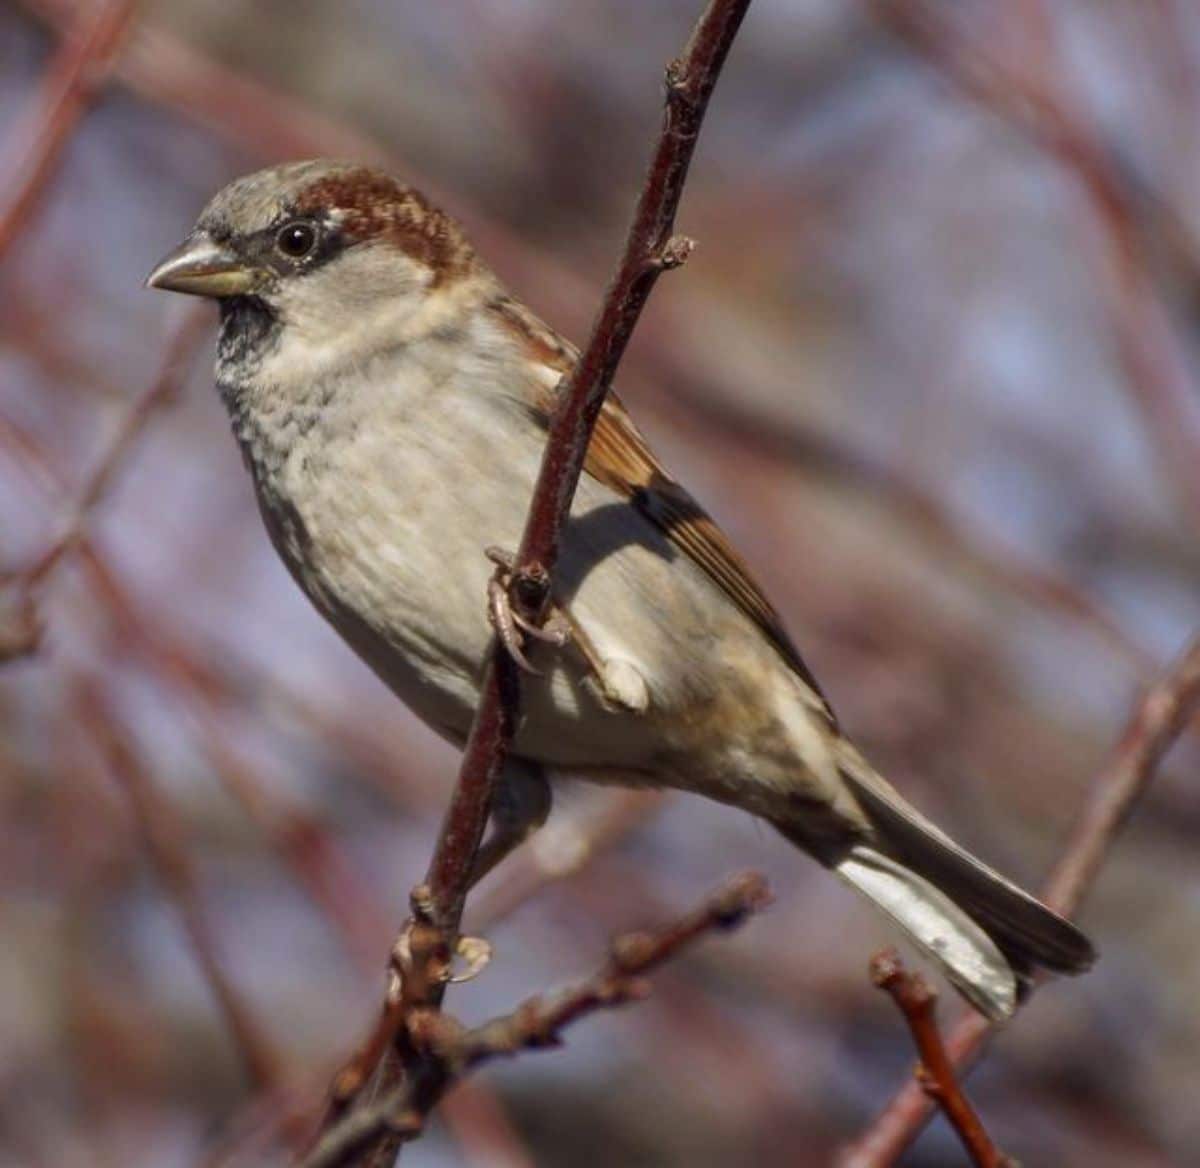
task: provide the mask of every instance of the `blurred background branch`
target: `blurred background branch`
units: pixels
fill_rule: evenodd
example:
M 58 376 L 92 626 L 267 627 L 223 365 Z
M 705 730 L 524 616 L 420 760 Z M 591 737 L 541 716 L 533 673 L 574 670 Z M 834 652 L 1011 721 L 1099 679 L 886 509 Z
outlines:
M 41 87 L 30 103 L 25 121 L 12 136 L 16 149 L 3 167 L 8 190 L 0 198 L 0 258 L 29 221 L 56 170 L 62 152 L 88 107 L 103 89 L 113 61 L 138 7 L 134 0 L 113 0 L 93 6 L 79 6 L 56 54 L 47 69 Z
M 1078 179 L 1091 204 L 1108 254 L 1105 273 L 1111 322 L 1129 388 L 1159 451 L 1166 474 L 1177 490 L 1184 517 L 1200 532 L 1200 408 L 1185 356 L 1181 352 L 1146 268 L 1148 234 L 1170 233 L 1172 255 L 1193 285 L 1200 279 L 1197 243 L 1186 222 L 1177 216 L 1151 182 L 1139 174 L 1078 115 L 1059 81 L 1063 72 L 1055 60 L 1054 26 L 1042 0 L 1026 0 L 1017 8 L 1038 51 L 1003 56 L 988 51 L 979 40 L 955 34 L 949 18 L 938 14 L 939 6 L 926 0 L 871 0 L 884 25 L 896 31 L 969 96 L 1027 135 Z

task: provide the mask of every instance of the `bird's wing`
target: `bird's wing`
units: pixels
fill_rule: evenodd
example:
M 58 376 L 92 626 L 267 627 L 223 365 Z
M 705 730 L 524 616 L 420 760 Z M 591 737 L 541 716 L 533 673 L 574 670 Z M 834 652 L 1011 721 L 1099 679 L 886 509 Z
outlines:
M 723 531 L 699 504 L 663 467 L 617 396 L 610 392 L 599 416 L 585 460 L 584 472 L 627 500 L 676 547 L 702 569 L 736 606 L 754 623 L 813 694 L 815 703 L 834 728 L 837 721 L 817 682 L 788 635 L 778 615 Z M 492 305 L 504 325 L 526 342 L 533 357 L 557 374 L 567 373 L 579 356 L 577 350 L 516 301 L 503 296 Z M 556 401 L 554 388 L 549 388 L 535 410 L 541 422 L 547 426 Z

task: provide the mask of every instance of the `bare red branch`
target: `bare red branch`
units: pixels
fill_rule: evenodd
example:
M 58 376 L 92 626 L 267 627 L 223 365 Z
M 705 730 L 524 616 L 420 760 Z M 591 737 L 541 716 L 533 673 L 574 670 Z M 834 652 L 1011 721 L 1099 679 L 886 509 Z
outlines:
M 1131 717 L 1107 765 L 1092 783 L 1090 795 L 1075 823 L 1062 854 L 1042 891 L 1047 904 L 1068 916 L 1077 911 L 1094 880 L 1116 836 L 1151 783 L 1165 755 L 1189 723 L 1200 713 L 1200 636 L 1189 647 L 1174 668 L 1149 689 Z
M 170 339 L 160 372 L 146 390 L 131 403 L 70 508 L 61 531 L 24 574 L 23 587 L 32 593 L 41 588 L 63 559 L 76 548 L 85 532 L 91 514 L 106 495 L 134 445 L 155 413 L 177 396 L 200 342 L 208 330 L 208 321 L 204 315 L 194 311 L 188 314 Z
M 667 926 L 618 938 L 613 944 L 608 962 L 595 975 L 559 993 L 531 997 L 510 1013 L 469 1030 L 435 1007 L 413 1010 L 404 1018 L 405 1030 L 416 1048 L 422 1051 L 426 1073 L 423 1077 L 410 1077 L 378 1101 L 355 1110 L 331 1127 L 303 1163 L 301 1168 L 337 1168 L 357 1162 L 380 1137 L 388 1134 L 403 1141 L 419 1133 L 427 1115 L 456 1080 L 487 1061 L 560 1044 L 562 1029 L 593 1013 L 639 999 L 649 992 L 643 977 L 710 932 L 731 930 L 771 903 L 766 881 L 757 873 L 745 873 L 728 881 L 693 911 Z
M 977 1168 L 1011 1168 L 1012 1162 L 998 1151 L 964 1092 L 946 1050 L 936 1019 L 936 992 L 920 974 L 907 971 L 895 949 L 888 948 L 875 955 L 871 962 L 870 971 L 873 982 L 889 994 L 905 1018 L 920 1057 L 915 1077 L 921 1089 L 941 1110 L 957 1133 L 964 1148 Z
M 197 312 L 190 312 L 169 341 L 161 370 L 149 387 L 131 403 L 102 452 L 95 467 L 68 508 L 59 533 L 24 571 L 6 582 L 9 594 L 0 623 L 0 662 L 32 652 L 37 647 L 41 626 L 37 610 L 37 598 L 61 563 L 77 548 L 84 538 L 91 515 L 104 498 L 151 418 L 177 395 L 207 326 L 205 318 Z M 54 479 L 58 477 L 39 454 L 38 465 Z M 16 429 L 4 426 L 3 431 L 13 435 Z
M 513 598 L 534 619 L 540 616 L 591 434 L 614 375 L 645 304 L 661 272 L 681 263 L 690 245 L 670 236 L 688 170 L 711 93 L 750 0 L 710 0 L 681 57 L 668 68 L 666 111 L 662 130 L 634 215 L 624 251 L 578 364 L 559 389 L 560 403 L 551 422 L 546 451 L 531 502 L 514 575 Z M 436 918 L 448 937 L 456 931 L 475 855 L 483 833 L 489 800 L 513 734 L 518 686 L 513 662 L 496 646 L 485 680 L 483 696 L 464 754 L 464 760 L 428 874 Z
M 684 262 L 692 243 L 672 235 L 675 217 L 709 99 L 750 0 L 709 0 L 681 56 L 668 67 L 664 121 L 623 252 L 579 361 L 561 386 L 512 579 L 511 600 L 531 620 L 540 620 L 550 591 L 550 580 L 591 434 L 618 365 L 659 274 Z M 413 913 L 395 947 L 393 962 L 398 991 L 390 994 L 376 1029 L 359 1055 L 338 1077 L 325 1128 L 349 1110 L 377 1061 L 386 1079 L 402 1074 L 419 1107 L 426 1096 L 440 1097 L 442 1072 L 427 1065 L 404 1023 L 418 1011 L 439 1009 L 476 855 L 483 835 L 493 793 L 515 731 L 519 699 L 518 669 L 497 638 L 493 645 L 482 688 L 482 695 L 424 885 L 413 893 Z M 375 1132 L 382 1138 L 367 1158 L 369 1163 L 383 1163 L 398 1145 L 398 1134 Z
M 1061 857 L 1042 891 L 1047 903 L 1066 916 L 1075 914 L 1123 823 L 1156 774 L 1165 755 L 1187 725 L 1200 711 L 1200 637 L 1196 638 L 1173 668 L 1151 687 L 1137 705 L 1109 761 L 1096 776 Z M 864 1134 L 841 1154 L 838 1168 L 882 1168 L 895 1163 L 931 1116 L 932 1106 L 921 1088 L 910 1083 L 900 1089 Z M 955 1026 L 945 1044 L 951 1065 L 961 1072 L 973 1064 L 993 1030 L 982 1017 L 971 1012 Z

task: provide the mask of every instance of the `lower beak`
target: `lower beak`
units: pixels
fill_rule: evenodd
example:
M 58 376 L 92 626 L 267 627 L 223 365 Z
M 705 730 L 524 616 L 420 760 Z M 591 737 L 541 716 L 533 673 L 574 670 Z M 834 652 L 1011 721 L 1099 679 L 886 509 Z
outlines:
M 168 255 L 152 270 L 145 282 L 147 287 L 195 295 L 219 298 L 243 295 L 251 292 L 258 282 L 258 272 L 242 264 L 233 253 L 222 247 L 203 234 L 194 234 Z

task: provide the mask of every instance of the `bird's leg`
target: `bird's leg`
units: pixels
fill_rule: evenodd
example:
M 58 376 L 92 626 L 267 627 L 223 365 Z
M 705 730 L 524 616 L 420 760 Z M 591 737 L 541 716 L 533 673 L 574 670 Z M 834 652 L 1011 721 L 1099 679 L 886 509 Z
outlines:
M 542 768 L 532 763 L 522 760 L 508 762 L 494 794 L 490 816 L 491 830 L 476 855 L 471 876 L 471 887 L 478 883 L 509 854 L 544 824 L 551 810 L 552 796 L 549 782 Z
M 490 815 L 490 832 L 476 853 L 468 887 L 473 888 L 506 857 L 545 823 L 552 805 L 552 795 L 549 782 L 541 766 L 522 760 L 510 760 L 506 765 L 494 794 Z M 492 956 L 492 945 L 483 937 L 459 936 L 455 944 L 455 954 L 465 962 L 466 969 L 447 978 L 452 984 L 472 980 L 486 967 Z
M 545 625 L 539 626 L 529 621 L 513 606 L 510 594 L 516 558 L 499 547 L 488 547 L 485 555 L 498 566 L 489 585 L 489 615 L 493 626 L 508 652 L 522 669 L 536 675 L 542 674 L 526 657 L 524 649 L 526 635 L 560 648 L 571 642 L 583 659 L 604 703 L 612 709 L 639 714 L 646 712 L 650 701 L 648 687 L 640 671 L 630 662 L 604 658 L 570 610 L 551 601 Z

